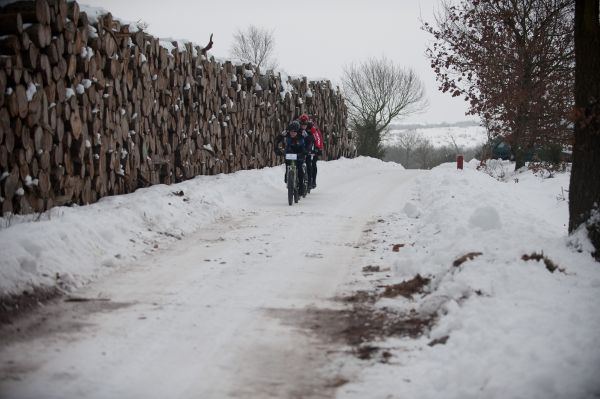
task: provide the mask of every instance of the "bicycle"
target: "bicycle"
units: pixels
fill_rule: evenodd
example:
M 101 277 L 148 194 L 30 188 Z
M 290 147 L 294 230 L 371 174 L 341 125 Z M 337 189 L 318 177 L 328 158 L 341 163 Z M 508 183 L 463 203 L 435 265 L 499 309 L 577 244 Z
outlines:
M 289 161 L 289 165 L 287 165 L 287 178 L 288 198 L 288 202 L 291 207 L 293 203 L 298 203 L 299 199 L 298 185 L 297 176 L 297 154 L 291 154 L 285 154 L 286 161 Z
M 303 197 L 307 197 L 305 196 L 310 193 L 310 186 L 308 183 L 308 177 L 306 161 L 302 163 L 303 175 L 303 180 L 304 186 Z

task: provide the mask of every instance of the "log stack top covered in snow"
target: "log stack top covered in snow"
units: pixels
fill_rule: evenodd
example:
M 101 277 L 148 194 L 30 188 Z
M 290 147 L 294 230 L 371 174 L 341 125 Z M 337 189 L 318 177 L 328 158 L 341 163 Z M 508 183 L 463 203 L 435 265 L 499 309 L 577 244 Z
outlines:
M 110 13 L 87 14 L 81 11 L 78 3 L 61 0 L 38 0 L 12 2 L 0 10 L 0 207 L 2 214 L 40 212 L 57 205 L 91 203 L 104 196 L 126 193 L 151 184 L 176 182 L 202 174 L 213 174 L 276 165 L 282 161 L 273 154 L 273 140 L 292 118 L 304 111 L 314 115 L 324 134 L 327 160 L 355 154 L 346 128 L 347 111 L 341 95 L 328 81 L 283 80 L 279 74 L 263 73 L 251 65 L 235 65 L 230 62 L 219 63 L 204 56 L 201 48 L 188 42 L 160 40 L 131 25 L 115 20 Z

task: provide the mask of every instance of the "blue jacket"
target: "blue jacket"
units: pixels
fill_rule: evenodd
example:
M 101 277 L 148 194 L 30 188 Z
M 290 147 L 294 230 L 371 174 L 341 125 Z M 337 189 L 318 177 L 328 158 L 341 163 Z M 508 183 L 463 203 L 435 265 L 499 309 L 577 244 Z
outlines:
M 305 156 L 307 152 L 304 138 L 300 135 L 297 135 L 297 137 L 293 138 L 288 135 L 286 138 L 286 146 L 285 150 L 286 154 L 291 153 L 298 154 L 298 160 L 302 162 L 305 160 Z

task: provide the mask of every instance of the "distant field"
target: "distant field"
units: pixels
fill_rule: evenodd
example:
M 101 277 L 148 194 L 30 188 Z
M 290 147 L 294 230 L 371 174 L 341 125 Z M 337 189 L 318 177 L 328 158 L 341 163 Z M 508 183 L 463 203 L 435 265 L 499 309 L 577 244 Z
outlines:
M 466 148 L 479 146 L 483 144 L 487 141 L 487 137 L 485 129 L 480 126 L 458 126 L 432 127 L 422 126 L 424 127 L 399 128 L 393 129 L 383 141 L 386 146 L 394 146 L 398 144 L 398 140 L 400 135 L 409 130 L 414 130 L 420 135 L 430 141 L 433 146 L 437 148 L 448 145 L 453 146 L 452 137 L 460 148 Z

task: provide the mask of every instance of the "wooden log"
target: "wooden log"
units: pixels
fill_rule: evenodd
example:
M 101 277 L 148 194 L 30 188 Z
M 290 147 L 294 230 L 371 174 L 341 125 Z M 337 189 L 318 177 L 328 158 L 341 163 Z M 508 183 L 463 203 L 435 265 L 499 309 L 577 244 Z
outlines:
M 56 99 L 57 99 L 56 103 L 64 103 L 66 99 L 66 91 L 65 82 L 63 79 L 59 79 L 56 83 Z
M 45 54 L 41 54 L 38 59 L 38 69 L 41 73 L 43 84 L 46 85 L 54 84 L 53 68 L 50 64 L 49 57 Z
M 63 140 L 65 132 L 64 126 L 64 122 L 62 118 L 63 117 L 57 117 L 56 122 L 56 127 L 55 131 L 56 141 L 60 143 Z M 60 113 L 57 109 L 57 115 L 60 115 Z
M 38 188 L 40 192 L 41 197 L 44 198 L 48 198 L 51 188 L 50 178 L 50 174 L 46 171 L 43 170 L 38 173 Z
M 17 149 L 17 163 L 19 167 L 19 174 L 20 180 L 25 181 L 26 181 L 27 177 L 31 174 L 29 166 L 29 162 L 27 162 L 27 159 L 26 150 L 22 148 Z
M 86 48 L 87 39 L 87 35 L 85 36 L 86 40 L 84 42 L 84 37 L 81 33 L 81 30 L 77 28 L 75 24 L 71 23 L 75 31 L 75 36 L 73 50 L 74 48 L 74 54 L 80 55 L 82 54 L 82 50 L 85 46 Z
M 0 68 L 5 61 L 7 64 L 4 68 L 7 74 L 7 83 L 10 82 L 10 84 L 15 85 L 20 84 L 23 73 L 23 67 L 22 58 L 20 53 L 13 56 L 8 57 L 0 57 Z M 7 60 L 10 59 L 10 61 Z
M 33 44 L 39 48 L 44 48 L 48 46 L 51 42 L 52 38 L 52 32 L 49 25 L 37 24 L 33 24 L 25 30 L 27 33 L 29 38 Z
M 108 58 L 112 58 L 116 54 L 118 47 L 118 45 L 115 37 L 113 32 L 107 30 L 108 34 L 103 35 L 103 48 Z
M 53 36 L 52 41 L 55 44 L 56 48 L 59 58 L 63 58 L 62 57 L 65 53 L 66 48 L 65 43 L 64 35 L 63 34 L 59 34 L 55 36 Z
M 38 23 L 46 25 L 50 24 L 50 9 L 47 0 L 36 0 L 35 2 L 29 1 L 19 1 L 8 4 L 4 7 L 3 12 L 13 13 L 17 13 L 21 14 L 23 23 Z
M 18 36 L 14 35 L 7 35 L 0 38 L 0 54 L 7 55 L 11 55 L 19 53 L 21 49 L 21 42 Z
M 33 95 L 28 103 L 28 110 L 27 114 L 26 125 L 30 128 L 32 128 L 40 123 L 41 123 L 42 113 L 43 115 L 42 104 L 42 95 L 43 91 L 37 90 Z
M 57 65 L 62 56 L 62 54 L 59 55 L 57 43 L 57 39 L 58 38 L 54 37 L 49 45 L 46 49 L 46 54 L 48 57 L 49 62 L 51 66 L 53 66 Z
M 68 18 L 73 19 L 69 12 L 72 8 L 68 6 L 67 0 L 47 0 L 49 6 L 53 9 L 55 14 L 60 14 L 63 18 Z M 76 9 L 79 9 L 78 5 Z
M 62 3 L 67 4 L 67 8 L 66 12 L 67 18 L 71 19 L 74 22 L 75 26 L 78 26 L 80 15 L 80 8 L 77 2 L 75 1 L 68 3 L 66 3 L 66 0 Z
M 42 153 L 38 153 L 37 156 L 39 160 L 39 166 L 41 170 L 46 172 L 50 171 L 52 165 L 51 160 L 51 152 L 47 151 L 43 151 Z
M 106 61 L 105 69 L 105 73 L 107 77 L 109 77 L 113 79 L 117 79 L 119 76 L 122 69 L 122 63 L 118 60 L 113 58 Z
M 77 58 L 75 55 L 71 55 L 67 57 L 67 67 L 66 76 L 71 80 L 73 79 L 77 70 Z
M 10 130 L 5 131 L 4 144 L 9 153 L 12 153 L 15 147 L 15 144 L 18 138 L 16 132 L 18 131 L 20 135 L 21 124 L 20 119 L 17 118 L 14 123 L 13 127 L 12 124 Z
M 0 13 L 0 35 L 16 34 L 19 35 L 23 33 L 23 22 L 21 14 L 17 13 L 6 13 L 2 12 L 4 13 Z
M 43 142 L 44 134 L 43 130 L 41 126 L 37 126 L 33 128 L 33 141 L 36 152 L 43 152 L 44 148 L 43 147 Z
M 66 47 L 68 54 L 75 54 L 74 47 L 72 45 L 76 39 L 77 29 L 76 25 L 71 21 L 67 21 L 64 25 L 63 33 Z
M 30 163 L 31 177 L 36 179 L 39 174 L 39 168 L 37 158 L 33 158 Z
M 25 31 L 24 31 L 19 35 L 20 37 L 22 50 L 24 51 L 29 50 L 32 46 L 33 44 L 30 38 L 28 33 Z
M 25 191 L 24 194 L 16 198 L 17 200 L 17 213 L 20 214 L 25 215 L 34 213 L 38 207 L 37 200 L 33 193 Z M 43 201 L 42 204 L 43 207 Z
M 4 141 L 4 137 L 11 132 L 10 117 L 9 113 L 7 108 L 0 108 L 0 144 Z
M 39 55 L 39 51 L 37 47 L 33 46 L 30 46 L 28 50 L 24 50 L 22 53 L 22 57 L 24 66 L 25 67 L 31 70 L 36 69 Z
M 28 104 L 26 90 L 23 85 L 17 85 L 14 90 L 8 97 L 9 109 L 10 116 L 14 118 L 16 117 L 25 118 L 28 112 Z
M 92 193 L 92 180 L 89 176 L 83 180 L 83 184 L 81 192 L 81 200 L 82 204 L 86 205 L 91 203 L 93 198 Z
M 14 209 L 13 208 L 12 201 L 6 200 L 4 200 L 1 205 L 2 205 L 1 211 L 3 216 L 7 215 L 12 214 Z
M 9 175 L 3 182 L 3 189 L 5 202 L 7 201 L 11 202 L 14 196 L 16 192 L 20 187 L 19 170 L 18 166 L 15 165 L 12 169 Z
M 79 111 L 77 109 L 72 112 L 71 111 L 70 117 L 68 121 L 70 130 L 74 138 L 77 140 L 81 137 L 83 125 L 79 115 Z
M 7 85 L 7 78 L 6 73 L 4 70 L 0 69 L 0 107 L 1 109 L 4 105 L 4 98 L 6 93 Z M 1 144 L 1 139 L 0 142 Z
M 62 57 L 61 57 L 57 65 L 53 67 L 52 72 L 52 76 L 57 85 L 58 85 L 61 81 L 64 86 L 64 82 L 63 79 L 66 75 L 68 69 L 68 65 L 66 60 Z
M 50 23 L 53 34 L 58 34 L 63 32 L 65 28 L 66 18 L 66 12 L 67 8 L 64 4 L 63 0 L 60 0 L 60 2 L 54 2 L 51 0 L 48 1 L 52 4 L 53 12 L 51 12 L 51 18 Z
M 78 24 L 79 27 L 86 27 L 87 30 L 88 25 L 90 25 L 88 17 L 86 12 L 80 11 L 79 15 Z
M 4 170 L 8 169 L 9 167 L 9 152 L 4 144 L 0 144 L 0 167 Z

